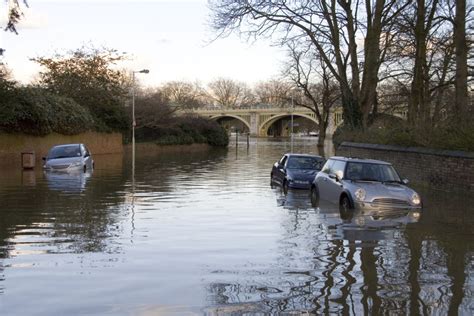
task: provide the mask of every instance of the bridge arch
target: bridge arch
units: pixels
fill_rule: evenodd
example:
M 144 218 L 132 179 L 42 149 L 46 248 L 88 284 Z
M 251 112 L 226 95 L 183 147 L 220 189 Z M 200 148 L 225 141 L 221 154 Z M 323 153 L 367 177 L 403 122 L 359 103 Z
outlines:
M 218 115 L 215 115 L 210 117 L 211 120 L 218 121 L 219 119 L 226 118 L 232 118 L 237 120 L 243 123 L 247 127 L 249 131 L 251 131 L 251 127 L 249 123 L 243 118 L 237 115 L 227 114 L 222 114 Z
M 283 113 L 285 114 L 280 114 L 273 116 L 262 122 L 261 123 L 259 127 L 259 136 L 267 136 L 269 128 L 276 122 L 281 119 L 287 117 L 291 117 L 291 113 Z M 318 126 L 319 126 L 319 124 L 315 117 L 307 114 L 294 113 L 293 116 L 296 117 L 302 117 L 307 119 L 313 122 Z

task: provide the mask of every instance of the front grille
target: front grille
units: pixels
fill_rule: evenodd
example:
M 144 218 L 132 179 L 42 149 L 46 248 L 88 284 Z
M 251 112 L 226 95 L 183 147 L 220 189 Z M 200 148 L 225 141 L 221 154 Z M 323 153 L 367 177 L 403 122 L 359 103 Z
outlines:
M 407 202 L 408 201 L 398 199 L 382 198 L 378 199 L 374 199 L 372 202 L 372 206 L 377 207 L 406 207 L 411 205 Z
M 51 168 L 54 169 L 65 169 L 69 167 L 69 164 L 65 165 L 52 165 Z

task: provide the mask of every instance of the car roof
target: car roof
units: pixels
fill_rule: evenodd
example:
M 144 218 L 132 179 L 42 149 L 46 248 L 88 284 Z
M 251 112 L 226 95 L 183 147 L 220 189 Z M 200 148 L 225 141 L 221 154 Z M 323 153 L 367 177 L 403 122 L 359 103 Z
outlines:
M 53 148 L 58 147 L 64 147 L 75 146 L 79 146 L 83 144 L 77 143 L 73 143 L 71 144 L 67 144 L 57 145 L 53 146 Z
M 328 159 L 335 160 L 351 162 L 363 163 L 376 164 L 391 165 L 391 163 L 384 161 L 371 159 L 359 158 L 353 157 L 333 156 Z
M 301 154 L 288 153 L 284 155 L 287 155 L 289 157 L 310 157 L 319 158 L 323 158 L 322 156 L 309 154 L 302 154 Z

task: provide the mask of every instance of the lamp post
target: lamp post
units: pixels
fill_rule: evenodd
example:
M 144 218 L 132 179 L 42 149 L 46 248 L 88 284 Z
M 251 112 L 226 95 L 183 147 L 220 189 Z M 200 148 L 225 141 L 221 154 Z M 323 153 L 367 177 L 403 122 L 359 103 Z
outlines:
M 290 137 L 291 145 L 291 153 L 293 153 L 293 126 L 294 120 L 293 116 L 294 108 L 294 103 L 293 94 L 291 97 L 291 132 L 291 139 Z
M 136 125 L 135 114 L 135 73 L 143 73 L 148 74 L 150 70 L 146 69 L 143 69 L 139 71 L 132 71 L 132 176 L 134 181 L 135 167 L 135 129 Z

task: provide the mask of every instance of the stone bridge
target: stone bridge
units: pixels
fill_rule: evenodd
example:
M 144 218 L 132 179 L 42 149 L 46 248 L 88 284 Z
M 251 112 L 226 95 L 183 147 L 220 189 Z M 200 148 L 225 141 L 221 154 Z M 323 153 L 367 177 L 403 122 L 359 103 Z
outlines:
M 250 132 L 251 136 L 264 137 L 268 136 L 268 131 L 271 126 L 278 121 L 285 118 L 289 119 L 292 114 L 294 118 L 303 117 L 315 123 L 316 127 L 318 123 L 314 113 L 310 110 L 304 107 L 286 108 L 280 108 L 276 107 L 268 108 L 262 108 L 256 107 L 254 108 L 224 109 L 211 109 L 207 108 L 188 111 L 186 113 L 196 114 L 200 116 L 207 117 L 213 120 L 218 120 L 226 118 L 232 118 L 240 121 L 247 127 Z M 337 126 L 342 123 L 342 112 L 336 110 L 335 112 L 331 112 L 330 115 L 329 125 L 327 131 L 327 136 L 332 136 Z

